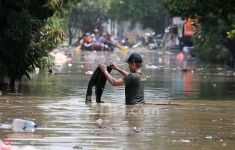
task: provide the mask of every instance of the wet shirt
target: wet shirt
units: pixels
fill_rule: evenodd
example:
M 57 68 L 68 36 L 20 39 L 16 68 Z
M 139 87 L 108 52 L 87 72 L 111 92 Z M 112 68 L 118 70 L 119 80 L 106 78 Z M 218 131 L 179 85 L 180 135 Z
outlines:
M 84 43 L 88 43 L 86 44 L 92 43 L 92 39 L 91 36 L 85 36 L 84 39 Z
M 125 87 L 125 91 L 126 101 L 125 99 L 126 104 L 131 105 L 135 104 L 139 104 L 144 103 L 144 81 L 145 81 L 143 76 L 142 73 L 131 73 L 126 76 L 126 77 L 122 78 L 126 85 Z

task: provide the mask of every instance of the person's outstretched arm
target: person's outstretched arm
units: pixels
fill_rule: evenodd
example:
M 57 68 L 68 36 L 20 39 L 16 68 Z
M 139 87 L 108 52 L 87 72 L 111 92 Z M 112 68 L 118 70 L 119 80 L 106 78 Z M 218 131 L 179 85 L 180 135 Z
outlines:
M 116 65 L 112 63 L 112 67 L 113 69 L 118 71 L 119 72 L 124 76 L 126 77 L 129 73 L 126 71 L 121 69 Z
M 125 83 L 122 78 L 118 79 L 113 78 L 109 73 L 107 70 L 107 67 L 105 65 L 101 64 L 100 63 L 99 67 L 103 73 L 106 77 L 110 84 L 114 86 L 124 86 L 125 84 Z

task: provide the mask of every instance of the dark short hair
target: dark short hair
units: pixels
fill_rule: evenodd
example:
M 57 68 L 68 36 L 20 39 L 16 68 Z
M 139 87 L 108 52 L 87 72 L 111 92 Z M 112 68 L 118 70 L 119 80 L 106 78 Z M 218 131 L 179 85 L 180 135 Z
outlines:
M 142 66 L 142 63 L 136 62 L 127 62 L 129 63 L 133 63 L 139 68 L 143 67 Z
M 142 58 L 139 54 L 135 53 L 133 53 L 129 56 L 130 57 L 123 62 L 131 62 L 142 63 Z
M 135 62 L 136 66 L 139 68 L 141 68 L 142 67 L 142 63 Z

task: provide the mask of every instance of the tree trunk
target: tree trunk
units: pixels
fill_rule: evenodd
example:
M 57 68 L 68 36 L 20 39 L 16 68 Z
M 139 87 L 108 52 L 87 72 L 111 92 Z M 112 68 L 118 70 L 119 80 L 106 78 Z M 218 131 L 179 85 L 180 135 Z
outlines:
M 6 87 L 5 83 L 4 83 L 4 72 L 3 72 L 3 69 L 1 68 L 1 65 L 0 65 L 0 93 L 1 93 L 1 91 L 4 91 Z M 1 94 L 0 95 L 1 95 Z
M 3 84 L 4 82 L 4 73 L 0 65 L 0 84 Z
M 13 76 L 12 78 L 11 76 L 9 85 L 10 91 L 11 92 L 15 92 L 15 84 L 16 80 Z
M 73 34 L 72 33 L 71 24 L 70 22 L 68 26 L 69 34 L 69 45 L 73 44 L 72 43 Z
M 226 40 L 224 43 L 225 47 L 228 48 L 231 54 L 231 55 L 228 61 L 228 66 L 233 68 L 234 70 L 235 66 L 235 38 L 231 39 L 233 40 Z M 224 33 L 224 39 L 228 38 L 227 37 L 226 33 L 225 35 Z
M 18 93 L 21 93 L 23 90 L 22 79 L 21 77 L 18 81 Z

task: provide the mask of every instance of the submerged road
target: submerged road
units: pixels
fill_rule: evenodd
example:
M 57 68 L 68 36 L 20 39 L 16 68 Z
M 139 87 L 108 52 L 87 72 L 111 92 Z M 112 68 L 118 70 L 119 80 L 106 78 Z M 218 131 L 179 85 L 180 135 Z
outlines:
M 135 49 L 129 50 L 126 54 L 122 53 L 117 50 L 113 52 L 92 52 L 76 51 L 72 48 L 67 48 L 63 49 L 58 49 L 66 56 L 72 56 L 61 61 L 57 62 L 52 74 L 32 74 L 32 80 L 25 80 L 23 84 L 23 90 L 20 94 L 0 96 L 0 122 L 10 124 L 14 118 L 31 119 L 40 126 L 34 133 L 18 133 L 11 130 L 0 130 L 0 140 L 10 141 L 13 150 L 39 150 L 43 149 L 48 150 L 53 149 L 62 150 L 83 149 L 100 150 L 107 149 L 112 150 L 161 149 L 165 150 L 186 149 L 194 150 L 203 149 L 212 149 L 216 150 L 225 149 L 233 149 L 235 146 L 235 96 L 234 92 L 235 88 L 234 72 L 230 69 L 219 66 L 207 66 L 198 64 L 194 58 L 188 57 L 186 61 L 176 61 L 176 52 L 173 51 L 159 50 L 152 51 L 144 49 Z M 127 69 L 127 65 L 121 62 L 132 52 L 138 52 L 144 57 L 143 71 L 148 79 L 145 86 L 145 101 L 151 104 L 136 106 L 126 106 L 124 103 L 124 87 L 113 87 L 107 84 L 102 97 L 104 104 L 96 104 L 94 95 L 93 98 L 93 103 L 89 105 L 84 104 L 87 85 L 92 72 L 100 62 L 108 64 L 112 61 Z M 121 76 L 114 71 L 112 74 L 117 77 Z

